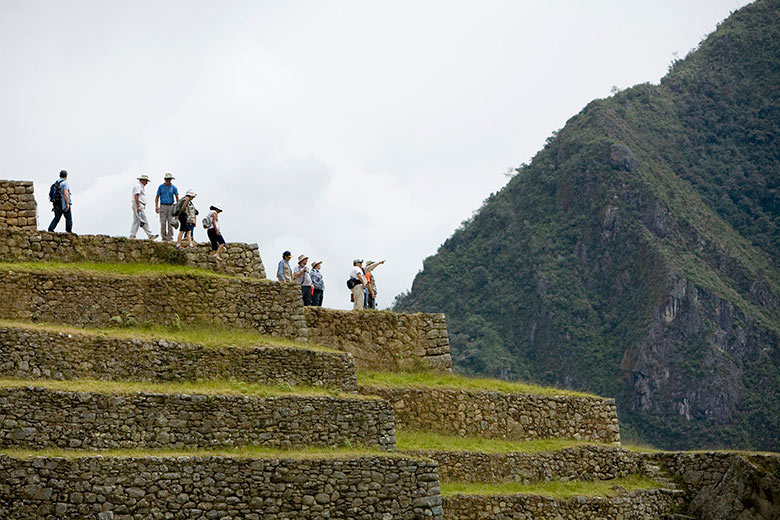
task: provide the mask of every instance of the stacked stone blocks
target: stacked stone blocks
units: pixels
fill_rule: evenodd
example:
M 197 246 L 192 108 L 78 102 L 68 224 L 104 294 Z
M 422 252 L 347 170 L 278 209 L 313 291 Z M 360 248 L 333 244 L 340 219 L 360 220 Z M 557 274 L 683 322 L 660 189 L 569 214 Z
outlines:
M 33 183 L 29 181 L 20 181 L 0 180 L 0 230 L 10 229 L 15 230 L 20 230 L 35 231 L 37 227 L 36 206 Z
M 217 261 L 210 253 L 210 244 L 200 244 L 194 248 L 175 249 L 174 244 L 139 239 L 139 240 L 101 235 L 77 235 L 25 229 L 4 229 L 0 226 L 0 261 L 7 262 L 33 261 L 60 262 L 124 262 L 184 265 L 230 275 L 264 279 L 265 272 L 257 244 L 229 242 L 221 256 L 221 261 Z
M 0 447 L 27 449 L 62 448 L 111 449 L 160 448 L 192 449 L 213 447 L 258 446 L 289 448 L 353 445 L 391 450 L 395 448 L 395 435 L 392 409 L 388 403 L 377 399 L 368 399 L 290 395 L 274 397 L 258 397 L 238 395 L 174 394 L 153 393 L 113 394 L 78 391 L 56 391 L 30 385 L 26 386 L 0 388 Z
M 393 404 L 396 415 L 396 423 L 400 428 L 419 431 L 433 431 L 441 434 L 515 440 L 525 440 L 551 438 L 566 438 L 603 443 L 620 442 L 619 427 L 614 400 L 596 397 L 554 396 L 483 391 L 471 391 L 443 388 L 406 387 L 402 388 L 360 387 L 362 393 L 380 396 Z
M 349 353 L 319 351 L 300 348 L 271 346 L 251 347 L 212 347 L 161 340 L 149 341 L 112 337 L 99 334 L 67 333 L 28 327 L 0 326 L 0 377 L 31 379 L 91 379 L 115 381 L 182 381 L 211 379 L 236 380 L 269 385 L 287 384 L 294 386 L 311 386 L 356 391 L 357 383 L 353 358 Z
M 6 520 L 53 519 L 134 520 L 144 518 L 188 519 L 311 520 L 327 518 L 348 520 L 409 519 L 442 520 L 441 500 L 435 463 L 421 460 L 371 456 L 350 459 L 187 457 L 100 458 L 90 457 L 68 458 L 45 457 L 20 458 L 0 456 L 0 517 Z

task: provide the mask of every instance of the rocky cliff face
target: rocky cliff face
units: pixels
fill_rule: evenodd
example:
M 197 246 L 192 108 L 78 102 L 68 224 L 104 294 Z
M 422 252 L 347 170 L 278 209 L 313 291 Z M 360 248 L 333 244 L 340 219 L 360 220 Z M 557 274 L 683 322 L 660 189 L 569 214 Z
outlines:
M 780 214 L 780 59 L 780 0 L 760 0 L 734 14 L 684 60 L 675 64 L 660 85 L 639 85 L 606 100 L 594 101 L 548 140 L 546 147 L 446 241 L 416 277 L 411 292 L 398 298 L 397 309 L 445 312 L 449 319 L 454 366 L 465 372 L 533 380 L 616 396 L 626 435 L 672 449 L 710 446 L 780 449 Z

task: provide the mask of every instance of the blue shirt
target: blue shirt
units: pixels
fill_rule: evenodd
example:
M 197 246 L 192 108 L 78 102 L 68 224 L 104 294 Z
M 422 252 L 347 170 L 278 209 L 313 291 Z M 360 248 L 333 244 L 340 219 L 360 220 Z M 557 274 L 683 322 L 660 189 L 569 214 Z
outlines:
M 175 185 L 166 186 L 165 184 L 162 184 L 158 187 L 157 194 L 160 198 L 160 204 L 174 204 L 174 195 L 178 195 L 178 191 Z
M 68 204 L 72 204 L 72 196 L 67 180 L 60 181 L 61 199 L 61 205 L 63 210 L 65 210 Z M 66 200 L 66 191 L 67 193 L 67 203 Z

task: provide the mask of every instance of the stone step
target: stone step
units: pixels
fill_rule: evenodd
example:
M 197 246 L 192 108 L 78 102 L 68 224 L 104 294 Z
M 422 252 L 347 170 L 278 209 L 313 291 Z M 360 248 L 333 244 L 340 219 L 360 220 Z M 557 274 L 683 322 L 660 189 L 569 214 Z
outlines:
M 260 458 L 208 456 L 132 457 L 97 457 L 83 456 L 64 458 L 34 456 L 0 455 L 0 518 L 6 520 L 63 519 L 133 520 L 141 518 L 205 518 L 263 520 L 340 518 L 359 519 L 421 519 L 442 520 L 441 498 L 435 462 L 392 456 L 345 454 L 326 456 L 302 453 Z
M 5 381 L 0 386 L 0 448 L 41 449 L 45 448 L 98 449 L 170 448 L 174 449 L 254 445 L 273 447 L 328 446 L 363 446 L 395 450 L 395 433 L 392 407 L 383 400 L 319 395 L 284 395 L 270 396 L 161 393 L 154 390 L 125 393 L 118 384 L 100 383 L 95 391 L 84 391 L 78 386 L 62 386 L 62 382 L 14 382 Z
M 145 341 L 72 330 L 63 332 L 55 327 L 3 326 L 0 322 L 0 377 L 23 379 L 86 379 L 148 381 L 191 381 L 205 379 L 232 379 L 254 383 L 273 385 L 284 383 L 295 386 L 318 386 L 354 391 L 357 386 L 353 357 L 347 353 L 287 347 L 213 347 L 160 340 Z
M 592 518 L 602 520 L 653 520 L 672 513 L 684 504 L 684 493 L 680 491 L 659 489 L 646 489 L 619 493 L 614 496 L 602 497 L 591 497 L 579 496 L 571 498 L 555 498 L 537 495 L 469 495 L 463 494 L 447 495 L 443 497 L 444 520 L 472 520 L 493 518 L 505 520 L 579 520 Z
M 522 452 L 488 453 L 472 451 L 412 450 L 401 450 L 406 454 L 430 458 L 439 464 L 439 473 L 442 480 L 449 481 L 494 483 L 505 482 L 567 481 L 572 480 L 608 480 L 635 474 L 648 474 L 646 464 L 640 455 L 616 446 L 587 444 L 546 452 Z
M 619 442 L 620 438 L 617 414 L 614 399 L 596 397 L 568 395 L 542 395 L 416 386 L 400 387 L 360 386 L 359 393 L 380 396 L 394 405 L 397 428 L 413 431 L 428 431 L 447 435 L 470 436 L 499 439 L 521 440 L 555 438 L 565 438 L 602 443 Z
M 0 229 L 0 262 L 27 262 L 31 261 L 140 263 L 184 265 L 232 275 L 260 278 L 265 278 L 266 275 L 257 244 L 229 242 L 221 254 L 221 260 L 217 261 L 210 253 L 211 248 L 208 242 L 193 248 L 175 249 L 175 244 L 145 240 L 129 240 L 124 237 L 115 237 L 104 235 L 75 235 L 67 233 L 55 233 L 43 231 Z
M 8 296 L 0 300 L 0 318 L 13 320 L 36 321 L 84 327 L 110 327 L 118 325 L 167 325 L 208 324 L 252 330 L 264 334 L 305 341 L 308 334 L 299 288 L 292 284 L 282 284 L 266 280 L 220 276 L 204 271 L 166 273 L 153 271 L 141 274 L 126 274 L 105 270 L 91 270 L 67 265 L 40 267 L 4 263 L 0 268 L 0 294 Z

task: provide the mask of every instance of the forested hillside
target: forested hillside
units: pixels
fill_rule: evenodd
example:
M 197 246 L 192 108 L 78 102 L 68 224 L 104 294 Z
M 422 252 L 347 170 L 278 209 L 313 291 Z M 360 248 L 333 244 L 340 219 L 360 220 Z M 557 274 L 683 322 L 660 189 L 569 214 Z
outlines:
M 780 0 L 760 0 L 733 14 L 690 55 L 674 64 L 659 85 L 643 84 L 591 103 L 552 137 L 529 165 L 518 168 L 515 176 L 426 260 L 409 293 L 397 297 L 395 309 L 444 312 L 448 316 L 455 366 L 463 372 L 558 385 L 616 396 L 625 434 L 667 448 L 727 447 L 780 450 L 780 134 Z

